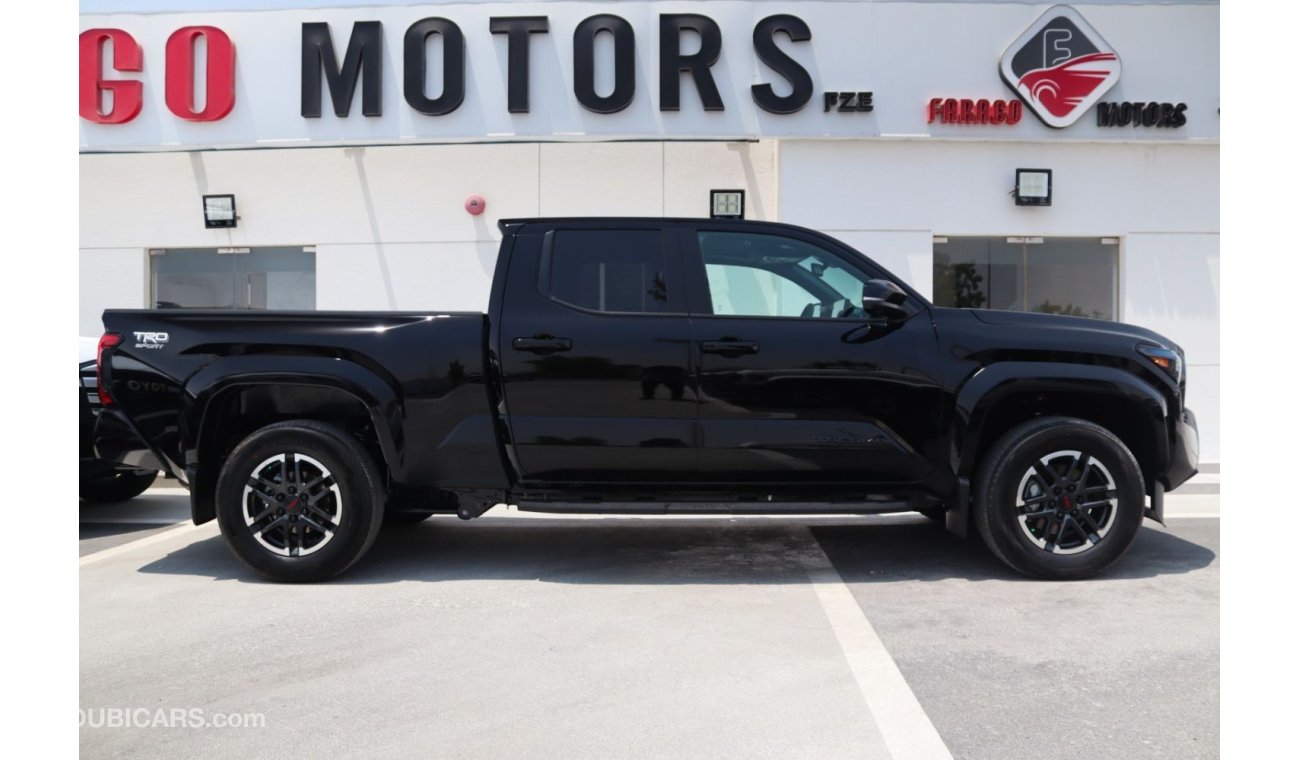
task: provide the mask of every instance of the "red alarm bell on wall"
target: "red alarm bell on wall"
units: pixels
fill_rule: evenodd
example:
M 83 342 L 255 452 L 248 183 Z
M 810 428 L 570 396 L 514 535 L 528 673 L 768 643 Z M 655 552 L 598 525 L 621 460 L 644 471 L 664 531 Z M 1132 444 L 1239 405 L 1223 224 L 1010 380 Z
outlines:
M 465 208 L 468 213 L 472 215 L 479 215 L 483 213 L 486 207 L 486 202 L 484 198 L 476 194 L 472 194 L 465 200 Z

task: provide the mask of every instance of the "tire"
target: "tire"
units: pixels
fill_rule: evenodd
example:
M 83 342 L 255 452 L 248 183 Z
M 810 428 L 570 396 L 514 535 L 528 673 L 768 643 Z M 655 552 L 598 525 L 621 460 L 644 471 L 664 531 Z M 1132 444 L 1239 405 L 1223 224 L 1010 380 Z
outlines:
M 1143 519 L 1145 489 L 1139 464 L 1124 443 L 1106 429 L 1085 420 L 1063 417 L 1042 417 L 1022 424 L 1005 433 L 992 447 L 977 472 L 974 512 L 975 523 L 988 548 L 1000 559 L 1021 574 L 1041 579 L 1072 580 L 1095 576 L 1116 562 L 1133 543 Z
M 352 437 L 335 426 L 308 420 L 275 423 L 250 434 L 231 453 L 222 468 L 217 485 L 217 517 L 223 536 L 238 558 L 260 575 L 277 582 L 319 582 L 335 577 L 356 563 L 372 545 L 383 522 L 385 497 L 381 476 L 370 454 Z M 297 485 L 304 485 L 308 499 L 298 492 Z
M 125 501 L 140 495 L 154 483 L 157 477 L 158 472 L 113 472 L 98 476 L 81 476 L 79 492 L 80 498 L 93 503 L 108 503 Z

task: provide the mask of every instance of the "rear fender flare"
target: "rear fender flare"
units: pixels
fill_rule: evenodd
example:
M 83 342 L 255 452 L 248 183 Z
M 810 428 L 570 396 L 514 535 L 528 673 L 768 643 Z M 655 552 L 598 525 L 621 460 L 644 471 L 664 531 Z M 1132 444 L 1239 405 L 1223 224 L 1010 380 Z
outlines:
M 205 430 L 214 422 L 209 418 L 213 403 L 229 390 L 254 385 L 273 384 L 324 387 L 341 391 L 355 398 L 366 408 L 377 435 L 380 448 L 389 469 L 395 473 L 401 471 L 404 459 L 403 408 L 398 391 L 373 372 L 354 362 L 326 357 L 257 355 L 224 357 L 222 361 L 197 372 L 186 382 L 184 399 L 191 406 L 181 418 L 198 421 L 197 426 L 185 436 L 189 464 L 198 465 L 205 452 L 199 450 Z

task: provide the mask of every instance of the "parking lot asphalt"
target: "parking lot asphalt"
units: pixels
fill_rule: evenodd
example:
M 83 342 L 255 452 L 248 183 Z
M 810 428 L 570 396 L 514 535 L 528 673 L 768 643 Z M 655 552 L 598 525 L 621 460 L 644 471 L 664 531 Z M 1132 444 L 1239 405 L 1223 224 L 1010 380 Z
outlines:
M 1105 576 L 1080 583 L 1045 583 L 1020 579 L 975 542 L 955 540 L 919 515 L 860 518 L 582 518 L 523 515 L 500 507 L 475 522 L 436 518 L 413 528 L 386 530 L 365 560 L 336 582 L 306 587 L 263 583 L 228 553 L 214 525 L 187 526 L 188 500 L 182 491 L 163 487 L 125 504 L 81 507 L 80 662 L 81 751 L 86 757 L 280 756 L 614 758 L 628 757 L 991 758 L 1217 757 L 1218 751 L 1218 495 L 1169 496 L 1168 528 L 1148 522 L 1128 555 Z M 158 709 L 255 716 L 254 727 L 226 728 L 146 724 Z M 137 711 L 132 726 L 94 726 L 106 707 Z

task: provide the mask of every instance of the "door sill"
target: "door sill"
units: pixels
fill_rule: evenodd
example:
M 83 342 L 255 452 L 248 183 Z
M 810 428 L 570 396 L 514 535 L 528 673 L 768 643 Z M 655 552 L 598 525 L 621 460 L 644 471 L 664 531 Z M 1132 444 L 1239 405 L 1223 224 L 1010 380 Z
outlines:
M 662 502 L 620 501 L 547 501 L 521 500 L 515 505 L 519 511 L 545 513 L 584 514 L 629 514 L 652 515 L 696 514 L 749 515 L 798 514 L 875 514 L 911 511 L 916 507 L 906 501 L 806 502 L 749 501 L 745 502 L 698 502 L 684 501 Z

